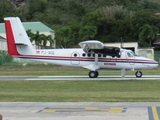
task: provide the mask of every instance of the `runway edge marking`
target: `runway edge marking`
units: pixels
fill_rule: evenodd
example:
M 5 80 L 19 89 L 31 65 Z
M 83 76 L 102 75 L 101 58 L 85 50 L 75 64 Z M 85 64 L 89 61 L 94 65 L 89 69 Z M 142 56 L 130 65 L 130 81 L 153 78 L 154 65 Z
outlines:
M 159 117 L 160 113 L 160 107 L 152 106 L 153 107 L 148 107 L 148 110 L 149 120 L 160 120 L 159 118 L 160 116 Z

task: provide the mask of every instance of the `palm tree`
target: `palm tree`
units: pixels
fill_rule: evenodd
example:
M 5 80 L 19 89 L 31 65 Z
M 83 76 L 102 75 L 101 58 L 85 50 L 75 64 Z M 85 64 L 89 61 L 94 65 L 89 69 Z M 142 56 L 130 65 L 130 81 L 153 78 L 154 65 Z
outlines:
M 40 45 L 41 45 L 45 48 L 47 44 L 47 36 L 44 34 L 40 34 L 40 40 L 41 38 L 40 43 L 41 41 Z
M 44 48 L 46 47 L 48 41 L 50 44 L 50 48 L 52 48 L 52 44 L 54 43 L 54 40 L 53 40 L 51 35 L 49 35 L 42 34 L 40 35 L 41 39 L 41 42 L 43 43 L 41 43 Z
M 43 37 L 43 35 L 39 34 L 39 31 L 36 31 L 36 33 L 32 33 L 30 29 L 26 31 L 29 37 L 30 37 L 30 41 L 32 42 L 35 41 L 35 45 L 39 46 L 38 47 L 38 49 L 41 44 Z
M 33 39 L 34 33 L 31 32 L 31 29 L 27 29 L 29 30 L 26 30 L 26 32 L 28 36 L 29 37 L 31 42 L 33 42 L 35 40 Z
M 45 36 L 47 37 L 46 40 L 50 42 L 50 48 L 52 48 L 53 42 L 55 45 L 55 42 L 52 37 L 51 35 L 47 35 L 49 36 Z
M 53 39 L 51 35 L 40 34 L 39 31 L 36 31 L 36 33 L 32 33 L 30 29 L 26 31 L 29 37 L 30 37 L 30 41 L 32 42 L 35 41 L 35 43 L 38 47 L 38 49 L 40 45 L 41 47 L 41 45 L 45 48 L 47 44 L 47 42 L 50 42 L 50 47 L 52 47 L 53 42 L 55 44 Z

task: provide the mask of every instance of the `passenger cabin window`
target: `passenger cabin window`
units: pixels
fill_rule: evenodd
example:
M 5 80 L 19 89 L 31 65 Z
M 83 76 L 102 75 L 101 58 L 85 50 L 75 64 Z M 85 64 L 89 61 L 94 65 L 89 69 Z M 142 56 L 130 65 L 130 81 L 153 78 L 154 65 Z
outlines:
M 103 57 L 106 57 L 105 53 L 104 55 L 103 53 Z
M 77 54 L 75 52 L 74 57 L 77 57 Z
M 84 57 L 87 55 L 84 53 L 81 55 Z
M 85 57 L 95 57 L 95 54 L 87 53 L 89 54 L 83 53 L 82 52 L 82 56 Z M 98 57 L 106 57 L 108 55 L 102 54 L 98 54 Z M 78 56 L 76 55 L 78 54 L 75 55 L 74 53 L 74 57 Z
M 91 57 L 91 55 L 92 54 L 88 53 L 88 57 Z

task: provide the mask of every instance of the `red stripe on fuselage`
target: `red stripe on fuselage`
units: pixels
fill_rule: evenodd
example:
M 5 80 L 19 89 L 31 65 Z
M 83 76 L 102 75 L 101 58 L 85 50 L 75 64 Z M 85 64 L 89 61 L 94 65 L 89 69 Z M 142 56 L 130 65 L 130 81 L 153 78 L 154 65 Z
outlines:
M 12 56 L 14 56 L 15 54 L 15 56 L 20 54 L 17 52 L 19 51 L 17 51 L 14 38 L 12 29 L 11 24 L 9 20 L 5 20 L 4 23 L 5 23 L 6 35 L 7 40 L 8 54 Z

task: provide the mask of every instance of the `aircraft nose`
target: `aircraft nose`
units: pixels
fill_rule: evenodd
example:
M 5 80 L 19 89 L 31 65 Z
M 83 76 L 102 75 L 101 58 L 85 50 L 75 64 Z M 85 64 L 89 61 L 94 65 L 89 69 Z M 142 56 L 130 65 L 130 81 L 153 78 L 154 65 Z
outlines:
M 153 63 L 152 67 L 154 67 L 152 68 L 158 67 L 158 62 L 154 60 Z
M 158 62 L 154 60 L 151 60 L 150 58 L 150 62 L 142 64 L 148 68 L 156 68 L 158 66 Z

